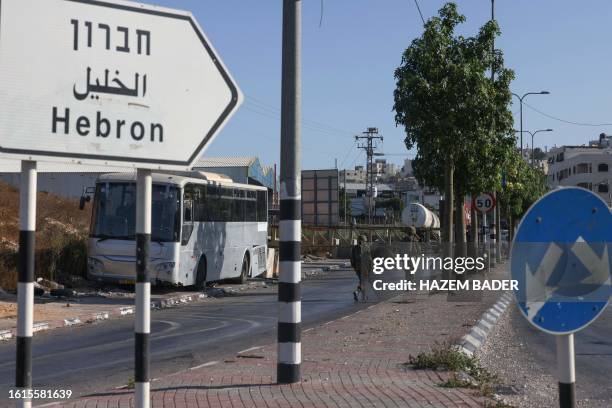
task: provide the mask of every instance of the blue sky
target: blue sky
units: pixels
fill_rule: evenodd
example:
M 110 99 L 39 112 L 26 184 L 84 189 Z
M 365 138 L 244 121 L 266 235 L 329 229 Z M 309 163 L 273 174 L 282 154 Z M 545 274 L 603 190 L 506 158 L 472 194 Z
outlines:
M 393 110 L 394 69 L 399 65 L 403 51 L 422 31 L 422 24 L 413 0 L 324 0 L 321 27 L 321 0 L 303 0 L 303 89 L 302 168 L 332 168 L 336 157 L 342 168 L 364 163 L 365 155 L 356 148 L 353 136 L 369 127 L 378 127 L 385 139 L 379 151 L 389 154 L 388 160 L 399 163 L 410 155 L 403 143 L 403 130 L 395 127 Z M 501 26 L 502 35 L 497 44 L 505 53 L 506 66 L 515 70 L 517 77 L 511 87 L 515 93 L 548 90 L 551 95 L 526 97 L 525 102 L 545 113 L 564 120 L 593 124 L 612 123 L 611 103 L 612 91 L 612 31 L 610 25 L 612 2 L 605 0 L 574 1 L 564 0 L 496 0 L 496 17 Z M 245 102 L 206 152 L 210 156 L 259 156 L 264 164 L 279 163 L 282 0 L 151 0 L 155 4 L 191 10 L 237 81 L 245 96 Z M 554 128 L 553 133 L 541 133 L 536 136 L 536 146 L 586 143 L 602 132 L 612 133 L 612 126 L 576 126 L 546 117 L 524 105 L 524 129 Z M 460 32 L 471 36 L 490 16 L 490 0 L 463 0 L 458 2 L 459 10 L 468 18 Z M 418 0 L 425 18 L 435 15 L 444 2 L 436 0 Z M 518 128 L 518 102 L 512 106 Z

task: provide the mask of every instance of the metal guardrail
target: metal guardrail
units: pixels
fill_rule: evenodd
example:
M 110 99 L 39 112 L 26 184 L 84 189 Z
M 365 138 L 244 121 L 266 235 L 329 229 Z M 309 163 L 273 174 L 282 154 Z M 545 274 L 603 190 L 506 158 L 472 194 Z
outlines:
M 326 226 L 302 226 L 302 246 L 309 248 L 329 248 L 341 246 L 352 246 L 360 235 L 365 235 L 369 242 L 383 242 L 387 243 L 402 242 L 406 242 L 414 239 L 413 234 L 410 228 L 402 225 L 365 225 L 361 224 L 356 226 L 351 226 L 341 225 L 328 227 Z M 417 229 L 416 232 L 421 242 L 434 242 L 439 240 L 439 228 Z M 269 225 L 269 246 L 274 248 L 278 246 L 278 225 Z

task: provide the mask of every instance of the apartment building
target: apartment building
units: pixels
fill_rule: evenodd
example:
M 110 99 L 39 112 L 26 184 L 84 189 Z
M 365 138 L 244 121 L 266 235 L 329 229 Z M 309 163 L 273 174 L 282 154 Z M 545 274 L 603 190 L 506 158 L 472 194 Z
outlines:
M 598 140 L 591 141 L 588 145 L 554 147 L 547 153 L 548 173 L 547 180 L 549 187 L 568 186 L 576 186 L 588 189 L 596 193 L 612 207 L 612 193 L 611 189 L 612 175 L 612 136 L 601 134 Z

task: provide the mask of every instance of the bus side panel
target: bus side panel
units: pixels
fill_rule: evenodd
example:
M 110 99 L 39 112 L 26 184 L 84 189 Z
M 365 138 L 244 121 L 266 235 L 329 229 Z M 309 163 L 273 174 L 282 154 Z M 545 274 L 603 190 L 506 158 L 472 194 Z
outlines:
M 188 276 L 187 280 L 195 285 L 198 264 L 201 257 L 205 255 L 206 261 L 206 281 L 216 281 L 222 279 L 222 271 L 224 267 L 228 253 L 226 246 L 228 237 L 227 228 L 228 223 L 218 222 L 195 222 L 188 244 L 181 246 L 181 276 Z
M 226 225 L 225 248 L 223 262 L 221 266 L 221 279 L 225 279 L 236 278 L 240 276 L 243 259 L 248 249 L 248 223 L 238 222 L 228 222 Z
M 207 262 L 207 282 L 240 277 L 244 256 L 248 253 L 251 266 L 249 276 L 256 276 L 266 271 L 267 223 L 249 222 L 195 222 L 189 241 L 186 245 L 181 246 L 179 280 L 183 281 L 185 285 L 195 284 L 198 263 L 201 256 L 205 255 Z
M 195 285 L 198 261 L 199 263 L 200 254 L 194 250 L 194 242 L 193 238 L 194 234 L 193 234 L 187 245 L 181 245 L 179 251 L 179 257 L 178 280 L 180 282 L 185 286 Z

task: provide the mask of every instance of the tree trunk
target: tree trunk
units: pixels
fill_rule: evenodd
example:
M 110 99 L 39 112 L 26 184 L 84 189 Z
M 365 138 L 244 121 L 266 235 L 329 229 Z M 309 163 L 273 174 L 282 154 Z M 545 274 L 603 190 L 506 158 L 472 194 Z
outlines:
M 496 243 L 497 249 L 496 247 L 497 262 L 500 263 L 502 259 L 502 251 L 501 228 L 501 207 L 500 202 L 497 202 L 494 211 L 496 211 L 496 216 L 497 220 L 495 228 Z M 495 194 L 496 202 L 499 196 L 496 192 Z
M 445 187 L 444 220 L 444 239 L 447 243 L 443 244 L 444 247 L 444 256 L 452 257 L 452 245 L 454 236 L 453 219 L 454 197 L 454 186 L 453 182 L 454 176 L 454 165 L 453 161 L 450 157 L 445 166 Z
M 455 230 L 456 228 L 456 248 L 457 256 L 462 257 L 467 256 L 466 245 L 466 225 L 464 213 L 464 195 L 459 188 L 456 188 L 455 211 L 456 225 Z
M 470 212 L 471 220 L 471 229 L 470 240 L 471 244 L 470 246 L 471 250 L 469 255 L 476 258 L 478 255 L 479 230 L 478 213 L 476 210 L 473 202 L 478 195 L 475 193 L 471 193 L 471 208 Z

